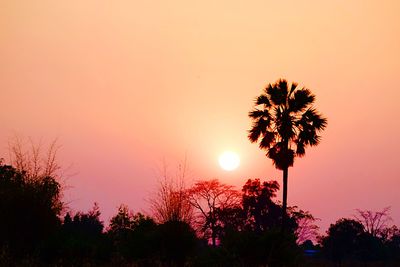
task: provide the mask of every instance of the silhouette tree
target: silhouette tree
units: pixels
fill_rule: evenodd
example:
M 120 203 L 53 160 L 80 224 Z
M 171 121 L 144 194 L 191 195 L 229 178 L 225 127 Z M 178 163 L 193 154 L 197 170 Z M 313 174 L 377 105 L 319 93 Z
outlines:
M 254 109 L 249 113 L 249 117 L 252 119 L 253 123 L 248 135 L 249 140 L 253 143 L 258 142 L 260 149 L 267 151 L 267 155 L 272 161 L 276 168 L 283 171 L 283 213 L 282 230 L 285 226 L 287 205 L 288 168 L 293 166 L 294 160 L 296 156 L 301 157 L 305 155 L 305 148 L 308 146 L 316 146 L 320 141 L 320 137 L 318 133 L 326 127 L 327 123 L 327 119 L 317 112 L 313 105 L 315 97 L 308 88 L 299 88 L 297 83 L 288 84 L 287 80 L 281 79 L 274 84 L 270 84 L 266 87 L 261 95 L 256 98 Z
M 201 226 L 201 231 L 205 237 L 210 233 L 212 244 L 215 248 L 219 230 L 221 227 L 221 222 L 219 219 L 220 211 L 232 208 L 237 208 L 240 204 L 240 193 L 232 186 L 220 183 L 217 179 L 214 179 L 209 181 L 198 181 L 193 187 L 188 190 L 189 201 L 198 212 L 199 223 Z
M 342 218 L 343 219 L 338 220 L 335 224 L 331 224 L 327 232 L 327 236 L 321 238 L 321 243 L 323 246 L 323 253 L 329 258 L 339 263 L 345 260 L 351 259 L 355 259 L 357 254 L 359 250 L 361 237 L 364 233 L 364 229 L 363 225 L 359 222 L 355 220 Z
M 191 224 L 193 219 L 193 207 L 189 202 L 185 183 L 186 173 L 186 160 L 181 164 L 180 164 L 175 175 L 170 175 L 165 162 L 163 163 L 163 167 L 157 190 L 149 199 L 150 207 L 153 216 L 157 223 L 163 223 L 169 221 L 182 221 Z
M 111 218 L 109 227 L 108 232 L 111 232 L 118 235 L 122 232 L 133 230 L 134 226 L 134 216 L 132 212 L 130 212 L 128 206 L 121 204 L 118 208 L 118 212 L 115 216 Z
M 292 207 L 288 209 L 290 210 L 291 209 L 290 213 L 292 218 L 294 218 L 297 224 L 297 227 L 295 231 L 295 234 L 297 238 L 297 242 L 298 244 L 302 244 L 306 241 L 311 241 L 311 242 L 317 239 L 319 227 L 315 224 L 316 219 L 310 212 L 301 210 L 297 210 L 297 207 Z
M 110 251 L 108 244 L 105 240 L 105 236 L 103 232 L 104 225 L 100 218 L 101 213 L 98 205 L 95 202 L 93 208 L 86 213 L 82 212 L 78 212 L 73 216 L 68 212 L 64 218 L 64 221 L 62 225 L 59 237 L 57 238 L 58 244 L 52 249 L 56 250 L 60 257 L 74 266 L 78 265 L 82 265 L 82 261 L 95 261 L 107 257 Z
M 357 209 L 357 214 L 354 216 L 358 222 L 360 222 L 364 227 L 365 231 L 374 237 L 379 237 L 386 236 L 389 230 L 388 223 L 392 220 L 390 217 L 390 207 L 386 207 L 381 211 L 376 211 L 376 212 L 368 210 L 363 210 Z
M 46 176 L 36 180 L 29 179 L 24 172 L 20 172 L 13 167 L 8 165 L 3 165 L 1 158 L 0 161 L 0 247 L 8 247 L 11 253 L 20 254 L 25 256 L 41 245 L 56 231 L 60 224 L 59 216 L 63 205 L 60 198 L 60 185 L 54 178 Z
M 46 148 L 42 142 L 35 142 L 30 138 L 26 140 L 20 136 L 16 136 L 9 140 L 8 143 L 9 156 L 11 165 L 18 171 L 22 173 L 23 172 L 26 178 L 32 180 L 37 180 L 46 177 L 52 177 L 60 182 L 62 174 L 60 169 L 62 169 L 58 161 L 57 156 L 60 146 L 57 139 L 54 139 Z
M 154 252 L 154 247 L 156 243 L 153 236 L 154 236 L 156 229 L 156 224 L 152 219 L 140 213 L 134 213 L 130 211 L 126 205 L 120 205 L 118 212 L 115 216 L 111 218 L 108 233 L 112 241 L 114 248 L 118 254 L 127 260 L 135 259 L 136 260 L 144 260 L 150 258 Z
M 265 181 L 261 184 L 260 179 L 249 179 L 242 188 L 242 204 L 247 220 L 247 225 L 251 231 L 262 232 L 275 227 L 281 224 L 281 206 L 274 202 L 272 198 L 276 197 L 276 193 L 279 189 L 279 184 L 275 181 Z
M 179 221 L 169 221 L 162 224 L 158 225 L 156 232 L 156 237 L 157 245 L 156 245 L 160 259 L 165 265 L 162 266 L 178 266 L 176 267 L 185 266 L 186 261 L 190 255 L 194 253 L 195 246 L 197 241 L 195 232 L 190 225 L 185 222 Z

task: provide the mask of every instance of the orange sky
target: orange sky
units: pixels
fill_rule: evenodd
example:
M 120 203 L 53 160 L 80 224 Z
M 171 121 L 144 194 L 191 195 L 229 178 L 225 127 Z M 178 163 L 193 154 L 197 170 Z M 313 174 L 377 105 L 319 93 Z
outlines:
M 247 116 L 253 100 L 267 83 L 282 77 L 306 86 L 317 95 L 316 107 L 330 120 L 319 147 L 308 149 L 306 157 L 296 161 L 295 167 L 289 170 L 289 203 L 310 211 L 321 220 L 320 225 L 324 228 L 340 217 L 352 215 L 356 208 L 377 210 L 391 205 L 394 223 L 400 224 L 400 167 L 399 162 L 400 106 L 397 102 L 400 95 L 400 1 L 210 1 L 99 1 L 20 1 L 2 0 L 0 4 L 0 122 L 0 156 L 7 158 L 7 140 L 15 133 L 47 140 L 59 137 L 62 148 L 60 158 L 66 166 L 73 164 L 74 176 L 68 179 L 69 189 L 64 196 L 73 210 L 88 210 L 94 201 L 98 201 L 103 212 L 103 219 L 107 221 L 120 203 L 126 203 L 136 211 L 147 210 L 148 204 L 145 200 L 157 185 L 155 170 L 164 157 L 172 168 L 187 155 L 192 179 L 219 178 L 227 183 L 242 186 L 247 178 L 281 179 L 281 175 L 259 149 L 246 139 L 250 121 Z M 228 149 L 237 151 L 243 159 L 240 168 L 233 172 L 222 172 L 217 161 L 218 154 Z

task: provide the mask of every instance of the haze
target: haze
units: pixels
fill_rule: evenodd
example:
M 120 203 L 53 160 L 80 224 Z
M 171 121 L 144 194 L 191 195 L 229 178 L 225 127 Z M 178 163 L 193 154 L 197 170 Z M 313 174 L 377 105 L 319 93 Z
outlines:
M 7 142 L 15 133 L 49 141 L 57 137 L 62 146 L 59 156 L 64 167 L 73 164 L 71 172 L 75 174 L 66 181 L 70 187 L 64 194 L 71 210 L 88 210 L 96 200 L 103 211 L 102 218 L 106 221 L 115 213 L 118 205 L 124 203 L 137 212 L 149 208 L 146 200 L 157 184 L 157 169 L 164 158 L 172 171 L 186 156 L 190 171 L 189 180 L 216 178 L 240 188 L 248 178 L 276 179 L 281 183 L 281 174 L 257 147 L 246 139 L 251 120 L 247 116 L 255 98 L 267 83 L 285 78 L 310 88 L 317 95 L 316 106 L 329 120 L 320 146 L 306 150 L 306 157 L 296 161 L 294 168 L 289 169 L 289 205 L 297 205 L 321 219 L 319 223 L 324 229 L 339 218 L 353 214 L 355 208 L 377 210 L 391 205 L 394 223 L 400 223 L 400 205 L 398 199 L 400 184 L 399 150 L 400 122 L 399 88 L 400 82 L 400 3 L 395 1 L 270 1 L 27 1 L 5 1 L 0 2 L 0 122 L 0 157 L 7 158 Z M 218 155 L 226 150 L 236 151 L 241 157 L 241 166 L 233 172 L 225 172 L 218 166 Z

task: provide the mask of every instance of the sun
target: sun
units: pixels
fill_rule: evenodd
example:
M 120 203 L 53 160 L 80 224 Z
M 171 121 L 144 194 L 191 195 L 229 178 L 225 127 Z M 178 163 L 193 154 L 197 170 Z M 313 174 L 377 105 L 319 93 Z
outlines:
M 225 171 L 230 171 L 234 170 L 238 167 L 240 163 L 240 159 L 238 155 L 234 152 L 230 151 L 226 151 L 220 155 L 219 158 L 219 163 L 222 169 L 227 170 Z

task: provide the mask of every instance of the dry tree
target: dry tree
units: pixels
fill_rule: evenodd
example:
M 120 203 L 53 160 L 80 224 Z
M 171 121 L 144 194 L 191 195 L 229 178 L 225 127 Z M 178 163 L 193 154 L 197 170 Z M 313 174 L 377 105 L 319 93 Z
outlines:
M 179 164 L 175 174 L 171 175 L 168 169 L 167 165 L 164 161 L 159 175 L 158 186 L 155 193 L 153 193 L 149 199 L 150 209 L 155 220 L 159 223 L 163 223 L 169 221 L 180 221 L 185 222 L 191 225 L 193 221 L 193 208 L 189 203 L 186 186 L 187 172 L 186 158 L 183 163 Z
M 37 180 L 46 177 L 52 177 L 58 180 L 62 177 L 61 168 L 57 160 L 57 156 L 60 146 L 57 139 L 54 139 L 45 149 L 42 141 L 34 142 L 32 138 L 30 138 L 26 141 L 22 138 L 16 135 L 14 138 L 9 140 L 8 145 L 10 164 L 20 172 L 24 173 L 25 177 L 31 180 Z
M 198 231 L 202 233 L 204 238 L 211 240 L 213 246 L 216 246 L 219 233 L 218 233 L 222 223 L 219 217 L 221 211 L 225 211 L 230 209 L 234 209 L 240 206 L 241 197 L 240 192 L 236 190 L 233 186 L 224 184 L 215 179 L 209 180 L 209 181 L 205 180 L 196 182 L 193 187 L 188 190 L 188 195 L 190 203 L 196 210 L 196 224 Z
M 58 153 L 61 146 L 60 146 L 57 138 L 47 144 L 40 140 L 37 142 L 30 138 L 26 138 L 16 135 L 14 137 L 9 139 L 8 144 L 9 160 L 9 164 L 13 166 L 18 172 L 22 173 L 28 183 L 45 183 L 49 181 L 49 178 L 53 179 L 57 185 L 59 193 L 55 197 L 53 204 L 56 209 L 60 211 L 60 215 L 64 215 L 66 204 L 62 200 L 64 190 L 67 188 L 65 180 L 73 174 L 66 175 L 66 171 L 70 168 L 66 169 L 62 168 L 58 160 Z
M 388 223 L 392 221 L 392 219 L 390 216 L 390 207 L 386 207 L 381 211 L 376 211 L 364 210 L 356 209 L 357 213 L 354 217 L 359 222 L 364 226 L 365 231 L 375 237 L 381 237 L 387 235 L 387 231 L 390 229 Z

